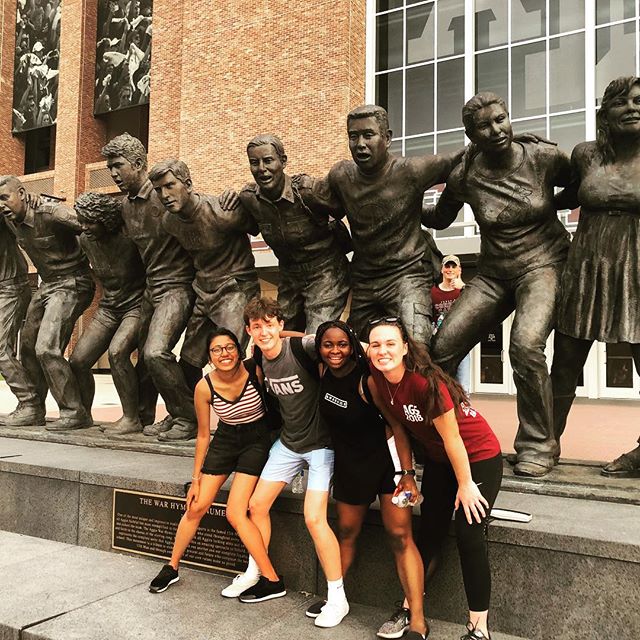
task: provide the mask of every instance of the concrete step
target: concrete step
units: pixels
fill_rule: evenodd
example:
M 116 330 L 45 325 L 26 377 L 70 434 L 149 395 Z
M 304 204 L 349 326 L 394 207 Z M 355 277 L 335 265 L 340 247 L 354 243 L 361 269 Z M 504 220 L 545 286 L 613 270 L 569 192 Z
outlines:
M 269 639 L 290 640 L 315 637 L 336 640 L 373 640 L 378 627 L 388 614 L 392 604 L 386 609 L 353 604 L 350 613 L 338 627 L 330 630 L 316 629 L 303 612 L 317 597 L 307 593 L 289 592 L 286 597 L 250 606 L 219 595 L 221 589 L 229 583 L 229 578 L 184 568 L 180 572 L 181 580 L 163 594 L 150 594 L 147 587 L 161 566 L 159 562 L 75 546 L 12 533 L 0 532 L 0 571 L 2 575 L 0 590 L 0 637 L 4 640 L 230 640 L 265 640 Z M 464 630 L 460 625 L 430 620 L 432 639 L 458 639 Z M 494 640 L 517 640 L 516 636 L 494 633 Z

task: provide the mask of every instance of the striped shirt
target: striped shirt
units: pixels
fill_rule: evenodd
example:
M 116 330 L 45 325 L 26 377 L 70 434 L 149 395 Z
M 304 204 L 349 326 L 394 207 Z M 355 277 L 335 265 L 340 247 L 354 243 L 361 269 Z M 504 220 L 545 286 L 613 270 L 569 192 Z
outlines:
M 259 392 L 252 381 L 248 378 L 242 391 L 238 399 L 234 401 L 230 401 L 224 398 L 214 390 L 208 374 L 206 378 L 211 390 L 211 406 L 221 422 L 231 425 L 245 424 L 254 422 L 264 417 L 266 413 L 262 399 Z

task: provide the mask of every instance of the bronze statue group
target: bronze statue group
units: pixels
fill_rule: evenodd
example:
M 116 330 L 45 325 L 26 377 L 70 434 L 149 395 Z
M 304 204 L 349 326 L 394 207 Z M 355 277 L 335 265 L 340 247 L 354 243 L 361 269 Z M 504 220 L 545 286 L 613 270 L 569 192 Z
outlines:
M 166 442 L 197 438 L 193 479 L 170 561 L 149 586 L 159 593 L 178 580 L 178 565 L 203 516 L 228 476 L 234 472 L 226 513 L 250 554 L 249 565 L 221 594 L 250 604 L 283 596 L 287 589 L 267 553 L 271 534 L 270 509 L 280 492 L 303 469 L 309 469 L 303 514 L 327 581 L 327 598 L 306 610 L 318 627 L 335 627 L 349 611 L 342 580 L 354 557 L 356 541 L 369 505 L 378 497 L 406 601 L 377 632 L 382 638 L 425 638 L 428 633 L 423 611 L 423 587 L 432 575 L 453 512 L 469 614 L 464 640 L 487 638 L 491 579 L 487 555 L 486 520 L 501 485 L 502 461 L 498 440 L 454 377 L 460 363 L 487 332 L 514 313 L 509 354 L 517 390 L 518 427 L 514 473 L 537 478 L 551 472 L 560 455 L 560 439 L 592 341 L 629 344 L 640 375 L 640 78 L 624 77 L 609 83 L 597 115 L 597 141 L 578 144 L 570 158 L 553 144 L 531 135 L 514 137 L 505 102 L 493 93 L 480 93 L 466 103 L 461 114 L 470 145 L 456 154 L 402 158 L 389 153 L 391 134 L 385 109 L 365 104 L 347 114 L 350 159 L 336 163 L 324 178 L 286 174 L 287 157 L 281 141 L 274 135 L 259 135 L 246 146 L 253 184 L 217 197 L 196 192 L 186 163 L 169 158 L 148 169 L 143 143 L 126 133 L 113 139 L 101 150 L 123 200 L 92 192 L 79 196 L 73 208 L 29 196 L 16 176 L 0 176 L 0 271 L 0 371 L 20 403 L 4 423 L 66 431 L 90 426 L 94 387 L 91 367 L 106 350 L 124 416 L 103 429 L 107 437 L 124 438 L 139 432 Z M 467 202 L 482 233 L 477 275 L 467 284 L 432 340 L 432 250 L 421 227 L 447 228 Z M 261 297 L 249 235 L 260 234 L 279 260 L 278 302 Z M 96 313 L 68 360 L 63 356 L 75 323 L 94 297 L 94 275 L 103 290 Z M 603 468 L 610 476 L 640 476 L 639 446 Z M 558 210 L 580 206 L 582 211 L 573 241 L 557 216 Z M 42 281 L 32 299 L 20 245 L 36 267 Z M 59 419 L 45 424 L 45 396 L 49 389 L 61 409 Z M 423 207 L 424 191 L 446 181 L 446 187 L 435 207 Z M 327 523 L 327 503 L 331 486 L 338 513 L 337 536 Z M 410 507 L 421 500 L 421 528 L 414 543 Z M 554 360 L 549 374 L 543 349 L 554 328 Z M 422 495 L 415 484 L 414 454 L 424 463 Z M 154 424 L 157 393 L 163 397 L 169 416 Z M 26 311 L 19 361 L 16 357 L 17 335 Z M 351 292 L 349 322 L 339 321 Z M 211 439 L 210 408 L 220 421 Z M 253 358 L 243 359 L 250 337 L 254 343 Z M 185 332 L 179 360 L 171 352 Z

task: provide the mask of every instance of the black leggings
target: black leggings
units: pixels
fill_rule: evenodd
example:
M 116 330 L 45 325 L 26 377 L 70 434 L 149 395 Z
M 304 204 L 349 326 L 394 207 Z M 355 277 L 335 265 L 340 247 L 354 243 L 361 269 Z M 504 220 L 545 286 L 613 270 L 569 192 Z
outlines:
M 447 535 L 454 507 L 458 484 L 451 464 L 437 463 L 427 460 L 424 466 L 422 489 L 424 500 L 421 509 L 421 523 L 418 539 L 418 545 L 425 567 L 425 576 L 429 573 L 429 566 L 439 555 L 443 542 Z M 491 577 L 489 564 L 487 535 L 488 523 L 485 517 L 481 523 L 468 524 L 464 511 L 461 506 L 455 513 L 455 530 L 468 606 L 470 611 L 484 611 L 489 609 L 491 590 Z M 470 464 L 473 479 L 490 506 L 493 506 L 501 485 L 503 466 L 501 454 L 492 458 Z

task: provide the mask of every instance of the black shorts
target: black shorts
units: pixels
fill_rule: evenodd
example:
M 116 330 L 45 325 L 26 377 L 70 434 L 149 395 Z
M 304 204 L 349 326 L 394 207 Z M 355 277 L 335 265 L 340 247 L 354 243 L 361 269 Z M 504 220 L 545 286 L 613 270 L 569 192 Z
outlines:
M 220 422 L 212 438 L 202 469 L 202 474 L 215 475 L 227 475 L 234 471 L 259 477 L 268 458 L 270 448 L 272 443 L 270 430 L 266 418 L 252 423 L 237 425 L 230 425 Z
M 359 451 L 357 447 L 345 446 L 336 442 L 333 483 L 333 498 L 337 501 L 352 505 L 368 505 L 375 501 L 377 495 L 392 494 L 397 486 L 394 480 L 395 468 L 386 442 L 372 451 Z

